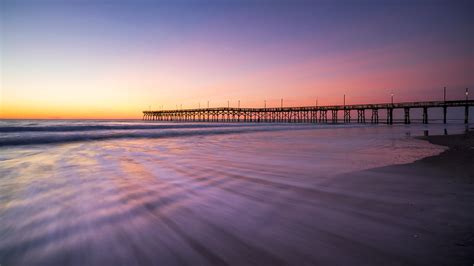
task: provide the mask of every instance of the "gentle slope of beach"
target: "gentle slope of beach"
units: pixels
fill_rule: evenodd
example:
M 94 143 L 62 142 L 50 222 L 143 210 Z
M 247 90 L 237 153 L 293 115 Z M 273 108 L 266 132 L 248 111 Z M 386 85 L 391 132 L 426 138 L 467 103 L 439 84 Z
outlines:
M 428 129 L 438 132 L 442 128 L 431 126 L 388 127 L 380 126 L 319 128 L 294 130 L 184 136 L 179 132 L 174 138 L 136 138 L 89 141 L 49 145 L 7 146 L 0 152 L 0 265 L 145 265 L 149 264 L 172 265 L 409 265 L 472 265 L 474 250 L 473 134 L 426 137 L 431 143 L 410 137 Z
M 347 259 L 347 263 L 382 265 L 392 264 L 397 265 L 409 264 L 428 265 L 471 265 L 474 261 L 474 140 L 472 132 L 464 135 L 442 136 L 432 136 L 423 138 L 434 144 L 448 146 L 449 149 L 436 156 L 428 157 L 409 164 L 389 166 L 342 175 L 325 184 L 334 194 L 360 198 L 344 202 L 337 199 L 337 197 L 329 198 L 324 202 L 330 209 L 345 208 L 350 215 L 344 219 L 335 219 L 329 223 L 336 234 L 348 241 L 341 241 L 339 256 L 335 256 L 327 262 L 342 263 Z M 354 241 L 358 249 L 366 250 L 351 252 Z

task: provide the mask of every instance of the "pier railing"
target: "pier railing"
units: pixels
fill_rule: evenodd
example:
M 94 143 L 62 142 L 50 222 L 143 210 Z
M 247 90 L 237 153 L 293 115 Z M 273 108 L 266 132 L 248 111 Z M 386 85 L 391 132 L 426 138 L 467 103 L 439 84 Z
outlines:
M 443 108 L 443 122 L 446 123 L 447 109 L 454 107 L 465 107 L 464 122 L 468 124 L 469 118 L 469 107 L 474 105 L 474 100 L 456 100 L 452 101 L 434 101 L 412 102 L 385 103 L 318 106 L 286 107 L 256 108 L 241 108 L 229 107 L 207 108 L 148 111 L 143 111 L 143 120 L 162 121 L 204 122 L 243 122 L 282 123 L 286 122 L 293 123 L 338 123 L 338 115 L 342 110 L 344 123 L 349 123 L 353 121 L 351 115 L 352 112 L 357 111 L 357 123 L 366 123 L 366 112 L 370 111 L 370 116 L 367 122 L 374 123 L 384 122 L 379 120 L 379 110 L 386 111 L 386 124 L 393 124 L 393 111 L 396 109 L 404 109 L 404 124 L 411 124 L 410 109 L 422 109 L 422 122 L 428 124 L 428 108 Z M 328 118 L 328 112 L 332 115 Z

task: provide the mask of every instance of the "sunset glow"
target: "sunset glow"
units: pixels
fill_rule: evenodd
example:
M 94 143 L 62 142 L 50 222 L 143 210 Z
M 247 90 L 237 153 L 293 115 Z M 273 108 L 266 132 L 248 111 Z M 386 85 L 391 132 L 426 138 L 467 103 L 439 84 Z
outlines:
M 147 266 L 152 265 L 321 265 L 471 265 L 474 261 L 474 0 L 0 0 L 0 265 L 94 266 L 113 265 Z
M 262 106 L 265 99 L 269 105 L 278 106 L 283 97 L 287 106 L 313 105 L 318 98 L 320 105 L 341 103 L 342 95 L 346 94 L 349 103 L 388 102 L 390 93 L 394 91 L 398 101 L 441 99 L 443 86 L 448 86 L 448 98 L 462 98 L 464 88 L 474 86 L 474 47 L 472 7 L 468 2 L 454 4 L 449 1 L 418 3 L 341 2 L 337 5 L 320 2 L 293 1 L 271 2 L 204 1 L 199 3 L 136 1 L 91 2 L 81 1 L 7 1 L 0 3 L 1 93 L 1 118 L 141 118 L 141 110 L 154 109 L 191 108 L 204 107 L 209 100 L 212 107 L 234 105 L 240 100 L 243 107 Z

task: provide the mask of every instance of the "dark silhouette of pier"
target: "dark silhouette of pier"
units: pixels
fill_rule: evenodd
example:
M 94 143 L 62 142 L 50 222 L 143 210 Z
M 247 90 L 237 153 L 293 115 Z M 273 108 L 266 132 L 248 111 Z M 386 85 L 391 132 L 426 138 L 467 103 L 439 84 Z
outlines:
M 469 107 L 474 105 L 474 100 L 468 100 L 466 96 L 466 100 L 438 101 L 410 102 L 367 104 L 338 105 L 322 106 L 288 107 L 256 108 L 239 108 L 229 107 L 209 108 L 143 111 L 143 120 L 164 121 L 203 122 L 234 122 L 279 123 L 339 123 L 339 114 L 342 114 L 344 124 L 345 123 L 355 122 L 360 123 L 371 123 L 376 124 L 380 123 L 393 124 L 394 120 L 394 109 L 404 109 L 404 124 L 411 124 L 411 118 L 410 111 L 413 109 L 422 109 L 422 123 L 427 124 L 429 120 L 428 113 L 428 108 L 442 108 L 443 112 L 443 123 L 447 122 L 447 116 L 448 108 L 455 107 L 465 107 L 464 123 L 468 123 L 469 117 Z M 379 112 L 386 112 L 386 120 L 379 119 Z M 352 113 L 357 113 L 357 117 L 351 117 Z M 330 113 L 330 119 L 328 119 L 328 113 Z

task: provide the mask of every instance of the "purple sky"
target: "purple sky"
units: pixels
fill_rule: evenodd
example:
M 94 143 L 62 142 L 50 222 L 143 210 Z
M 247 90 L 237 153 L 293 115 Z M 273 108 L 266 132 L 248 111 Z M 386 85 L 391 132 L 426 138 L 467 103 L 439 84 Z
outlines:
M 0 3 L 2 89 L 1 93 L 2 117 L 48 117 L 54 114 L 63 117 L 134 117 L 147 106 L 174 108 L 177 103 L 191 108 L 209 101 L 215 106 L 226 106 L 228 100 L 234 103 L 241 100 L 243 106 L 258 106 L 265 99 L 271 104 L 279 104 L 279 99 L 283 97 L 288 105 L 311 105 L 317 97 L 322 104 L 339 103 L 342 94 L 347 94 L 348 101 L 354 103 L 385 101 L 392 90 L 399 101 L 438 99 L 442 94 L 442 87 L 447 86 L 451 98 L 461 98 L 465 87 L 474 87 L 474 5 L 472 1 L 177 1 L 18 1 L 6 0 Z

